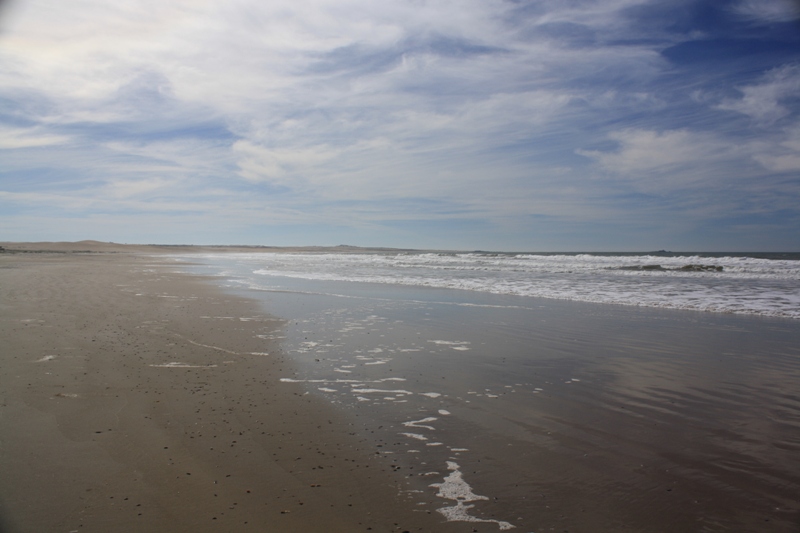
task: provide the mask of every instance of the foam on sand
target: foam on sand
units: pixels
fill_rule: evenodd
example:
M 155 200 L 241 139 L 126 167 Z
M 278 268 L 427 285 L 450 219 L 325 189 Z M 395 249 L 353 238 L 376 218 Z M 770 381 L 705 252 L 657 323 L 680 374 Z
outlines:
M 516 527 L 507 522 L 489 519 L 481 519 L 471 515 L 467 512 L 475 505 L 466 505 L 466 502 L 489 500 L 488 497 L 474 494 L 470 486 L 465 481 L 457 463 L 448 460 L 447 467 L 452 473 L 445 477 L 443 483 L 434 483 L 429 486 L 440 489 L 436 496 L 455 501 L 457 505 L 436 509 L 449 521 L 497 523 L 500 530 L 508 530 Z
M 401 390 L 395 390 L 373 389 L 357 389 L 353 388 L 351 392 L 358 393 L 383 393 L 387 394 L 408 395 L 413 395 L 413 392 L 408 391 L 400 389 Z
M 399 434 L 401 435 L 418 440 L 425 441 L 429 439 L 423 435 L 414 433 L 408 433 L 404 432 Z
M 306 379 L 284 378 L 280 378 L 278 381 L 288 383 L 349 383 L 355 385 L 366 383 L 380 383 L 388 381 L 406 381 L 406 378 L 384 378 L 376 380 L 355 380 L 333 379 Z
M 187 363 L 177 362 L 168 362 L 170 363 L 158 364 L 154 364 L 148 365 L 152 367 L 163 368 L 216 368 L 217 366 L 216 364 L 206 365 L 192 365 Z
M 430 340 L 427 342 L 439 345 L 448 346 L 454 350 L 462 351 L 466 351 L 471 349 L 466 345 L 472 344 L 468 341 L 457 341 L 435 340 Z
M 422 425 L 424 424 L 438 420 L 434 417 L 427 417 L 421 420 L 404 422 L 403 425 L 407 427 L 422 428 L 431 430 L 435 430 L 435 428 L 431 426 L 427 425 Z

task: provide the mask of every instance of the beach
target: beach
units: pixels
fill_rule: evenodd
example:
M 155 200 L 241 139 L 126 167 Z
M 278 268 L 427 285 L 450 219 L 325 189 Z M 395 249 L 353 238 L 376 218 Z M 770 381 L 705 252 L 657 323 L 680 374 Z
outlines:
M 288 362 L 277 344 L 257 336 L 282 327 L 283 321 L 265 314 L 252 302 L 220 293 L 214 286 L 188 276 L 169 274 L 157 258 L 125 253 L 28 253 L 0 255 L 2 366 L 0 433 L 0 499 L 3 533 L 57 531 L 456 531 L 432 512 L 415 512 L 415 503 L 398 492 L 399 479 L 388 466 L 377 461 L 348 424 L 326 403 L 306 394 L 300 385 L 278 383 L 277 377 Z M 203 316 L 236 317 L 224 327 L 209 327 Z
M 0 483 L 3 531 L 498 531 L 643 532 L 690 531 L 795 532 L 800 524 L 800 396 L 800 329 L 797 320 L 541 299 L 434 288 L 282 278 L 262 282 L 224 258 L 214 263 L 180 249 L 91 245 L 38 246 L 48 252 L 0 254 L 0 330 L 7 348 L 3 350 Z

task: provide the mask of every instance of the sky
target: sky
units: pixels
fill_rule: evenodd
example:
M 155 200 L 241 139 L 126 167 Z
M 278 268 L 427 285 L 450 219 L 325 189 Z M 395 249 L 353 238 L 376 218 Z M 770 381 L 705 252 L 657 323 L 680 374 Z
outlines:
M 0 241 L 103 241 L 168 244 L 337 245 L 508 251 L 800 251 L 800 2 L 793 0 L 285 0 L 7 0 L 0 3 Z

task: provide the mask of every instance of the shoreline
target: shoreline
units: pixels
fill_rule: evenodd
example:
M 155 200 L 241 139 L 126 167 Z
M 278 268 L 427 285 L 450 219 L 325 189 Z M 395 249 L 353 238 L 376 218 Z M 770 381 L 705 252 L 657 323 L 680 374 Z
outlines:
M 319 286 L 307 281 L 263 293 L 235 287 L 200 266 L 186 270 L 163 253 L 0 253 L 0 335 L 8 342 L 0 362 L 0 532 L 73 531 L 392 531 L 493 532 L 516 526 L 518 531 L 659 531 L 733 527 L 740 531 L 792 531 L 798 516 L 798 473 L 790 454 L 797 449 L 795 384 L 800 372 L 796 321 L 550 301 L 524 308 L 490 295 L 452 295 L 407 287 Z
M 325 252 L 362 253 L 366 254 L 390 252 L 405 253 L 470 253 L 461 251 L 447 250 L 432 250 L 374 247 L 365 247 L 345 245 L 331 246 L 277 246 L 255 245 L 192 245 L 170 244 L 125 244 L 87 240 L 74 242 L 16 242 L 10 241 L 0 242 L 0 253 L 16 254 L 139 254 L 160 255 L 214 253 L 238 253 L 281 252 L 285 253 L 308 252 Z
M 514 297 L 405 286 L 283 279 L 269 284 L 247 276 L 253 266 L 220 259 L 213 266 L 188 269 L 200 273 L 226 274 L 215 278 L 233 294 L 251 294 L 278 315 L 291 317 L 283 344 L 301 371 L 294 377 L 345 411 L 369 418 L 382 434 L 381 454 L 390 454 L 403 469 L 428 473 L 435 482 L 452 472 L 478 495 L 469 516 L 517 525 L 521 531 L 692 531 L 726 529 L 741 531 L 792 531 L 798 516 L 798 473 L 791 456 L 799 441 L 791 428 L 799 415 L 792 394 L 800 370 L 798 322 L 789 319 L 551 300 L 530 300 L 525 307 Z M 415 476 L 420 492 L 428 495 L 431 486 Z
M 232 296 L 197 276 L 168 272 L 169 265 L 141 254 L 5 254 L 0 257 L 0 331 L 7 344 L 3 354 L 0 478 L 0 528 L 3 532 L 66 531 L 369 531 L 461 531 L 472 524 L 447 523 L 435 510 L 416 511 L 415 502 L 403 494 L 403 477 L 374 457 L 372 451 L 332 406 L 304 391 L 301 385 L 278 382 L 283 368 L 292 367 L 276 342 L 257 336 L 283 328 L 283 321 L 265 314 L 254 301 Z M 212 322 L 201 317 L 227 317 Z
M 578 255 L 583 254 L 604 256 L 609 255 L 633 256 L 646 255 L 659 257 L 668 256 L 681 256 L 686 257 L 699 256 L 711 258 L 723 256 L 765 258 L 776 257 L 797 259 L 800 252 L 782 251 L 667 251 L 663 250 L 615 251 L 589 251 L 583 250 L 561 251 L 532 251 L 528 250 L 506 251 L 451 249 L 397 248 L 387 247 L 343 245 L 302 245 L 294 246 L 198 244 L 128 244 L 90 240 L 81 241 L 47 241 L 35 242 L 13 241 L 0 241 L 0 253 L 18 254 L 23 253 L 131 253 L 158 255 L 205 253 L 296 253 L 302 252 L 360 254 L 394 253 L 483 254 L 503 256 L 512 255 Z

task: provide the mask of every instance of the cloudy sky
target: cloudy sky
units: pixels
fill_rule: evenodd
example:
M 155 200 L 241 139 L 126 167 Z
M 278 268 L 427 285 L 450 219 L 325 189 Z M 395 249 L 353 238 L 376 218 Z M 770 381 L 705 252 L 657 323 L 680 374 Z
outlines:
M 0 3 L 0 240 L 96 240 L 144 243 L 335 245 L 507 250 L 800 250 L 800 3 L 792 0 L 253 0 L 11 0 Z

